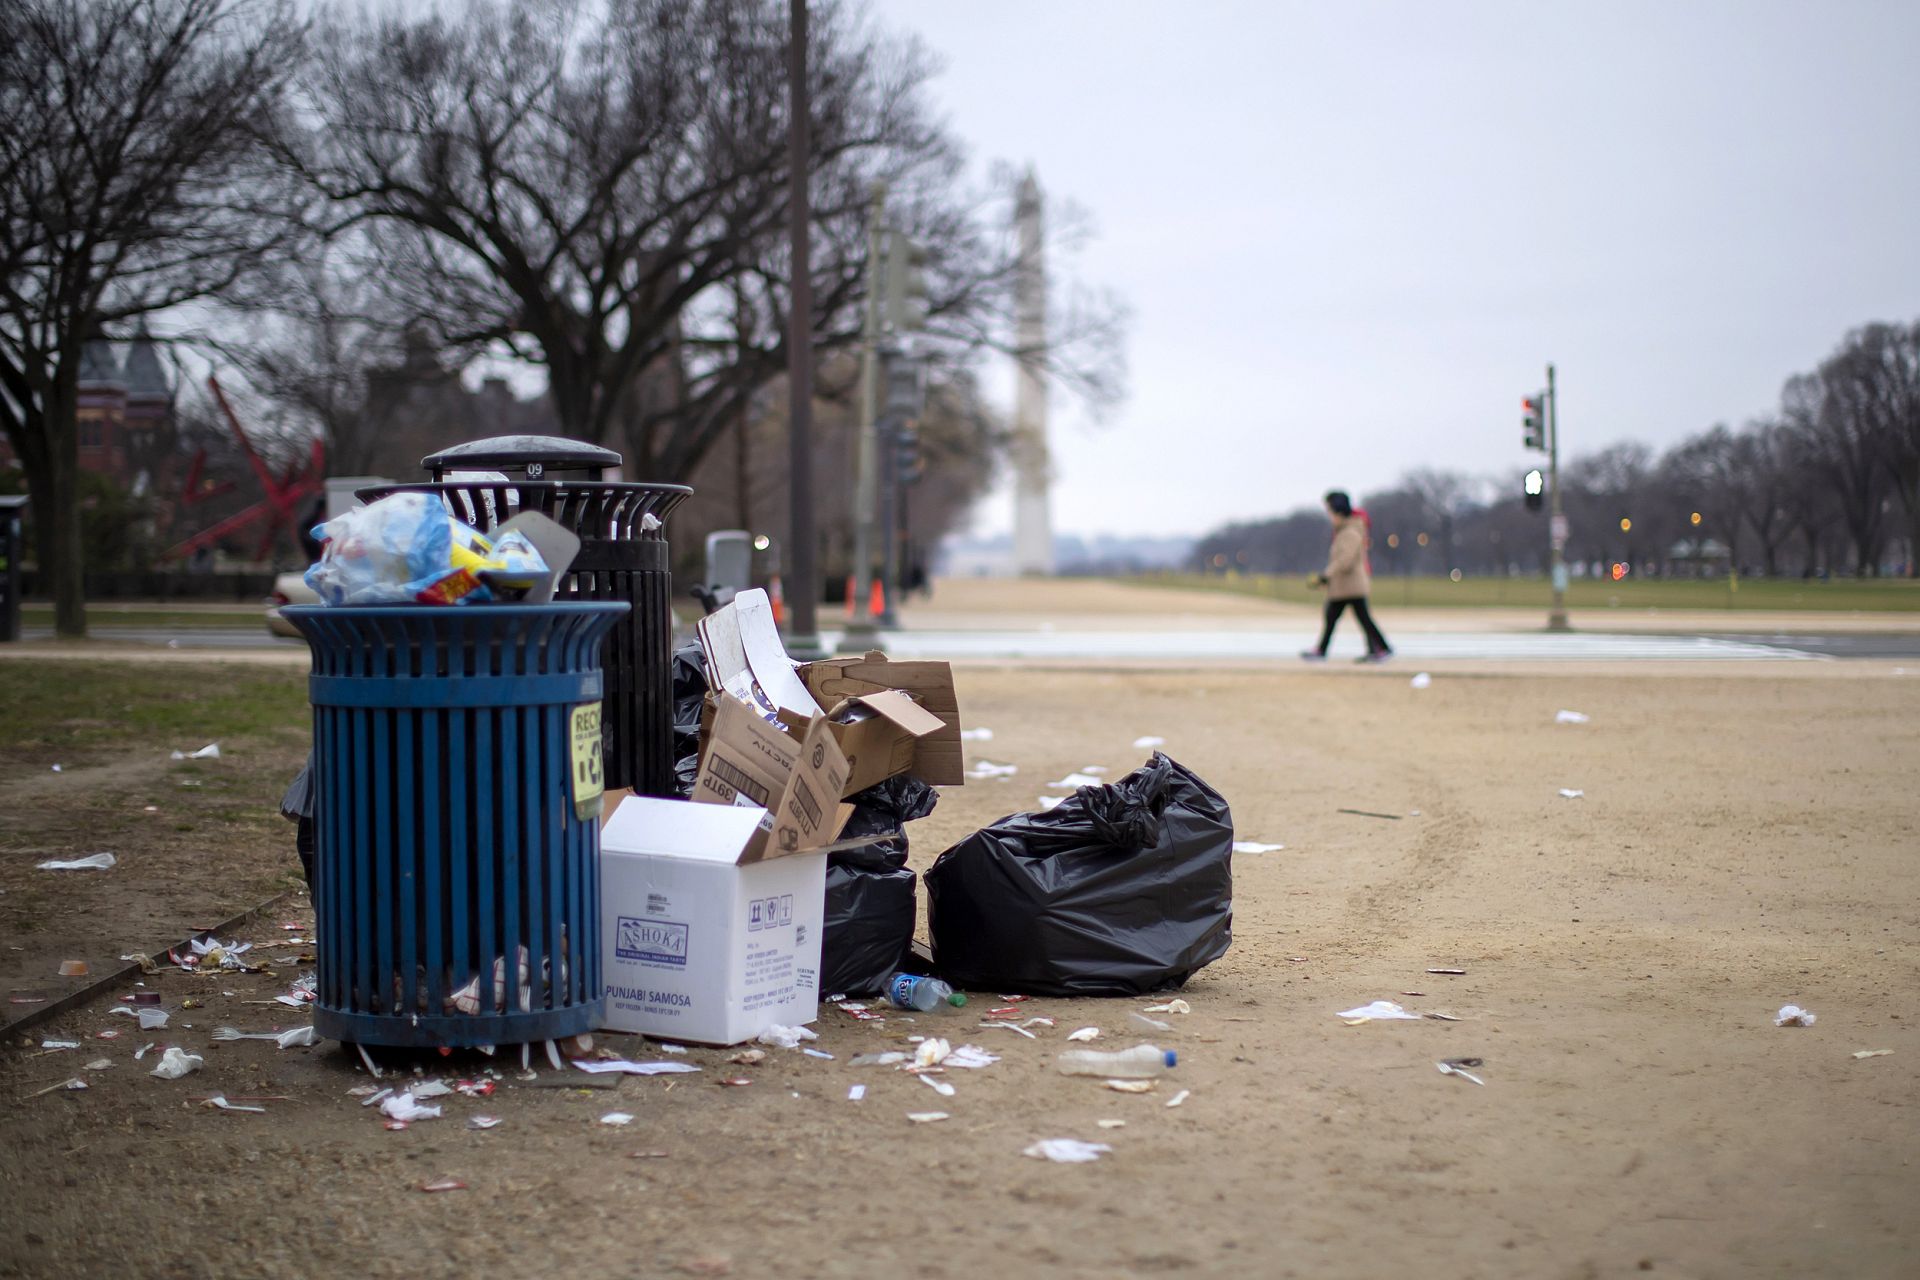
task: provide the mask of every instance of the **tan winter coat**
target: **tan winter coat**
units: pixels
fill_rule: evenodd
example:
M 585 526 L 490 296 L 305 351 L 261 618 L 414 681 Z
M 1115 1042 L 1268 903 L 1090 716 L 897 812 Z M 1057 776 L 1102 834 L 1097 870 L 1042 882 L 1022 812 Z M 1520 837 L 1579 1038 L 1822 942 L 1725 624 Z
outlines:
M 1334 600 L 1364 598 L 1370 593 L 1370 577 L 1367 566 L 1368 541 L 1365 523 L 1358 516 L 1335 517 L 1335 528 L 1325 573 L 1328 598 Z

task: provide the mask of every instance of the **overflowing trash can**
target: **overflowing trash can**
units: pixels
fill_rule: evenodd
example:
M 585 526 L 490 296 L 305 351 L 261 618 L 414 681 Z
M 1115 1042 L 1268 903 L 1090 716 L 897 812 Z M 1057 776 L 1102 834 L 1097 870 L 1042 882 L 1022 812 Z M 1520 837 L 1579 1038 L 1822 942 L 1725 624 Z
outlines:
M 622 454 L 599 446 L 557 437 L 514 435 L 456 445 L 421 460 L 432 481 L 367 488 L 358 492 L 368 502 L 401 491 L 437 493 L 455 517 L 486 533 L 522 512 L 537 510 L 581 538 L 579 553 L 556 587 L 556 600 L 625 602 L 631 609 L 607 634 L 602 661 L 605 676 L 604 753 L 607 786 L 658 796 L 674 795 L 672 723 L 672 587 L 665 519 L 693 491 L 684 485 L 603 481 L 606 470 L 621 466 Z M 472 478 L 478 473 L 509 478 Z
M 455 607 L 290 605 L 282 612 L 310 643 L 314 726 L 316 973 L 315 1027 L 322 1036 L 360 1045 L 431 1047 L 526 1043 L 583 1034 L 599 1025 L 602 989 L 599 926 L 599 817 L 602 787 L 602 656 L 606 635 L 630 613 L 625 601 Z

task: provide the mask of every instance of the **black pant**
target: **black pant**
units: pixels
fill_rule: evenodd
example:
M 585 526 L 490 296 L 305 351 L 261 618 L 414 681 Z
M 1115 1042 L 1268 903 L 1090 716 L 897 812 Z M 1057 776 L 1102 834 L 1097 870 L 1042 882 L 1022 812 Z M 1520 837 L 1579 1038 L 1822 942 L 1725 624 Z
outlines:
M 1366 597 L 1342 599 L 1329 599 L 1325 607 L 1324 625 L 1317 648 L 1319 653 L 1326 654 L 1335 625 L 1345 609 L 1351 605 L 1357 619 L 1366 636 L 1370 653 L 1390 653 L 1390 647 L 1371 617 Z

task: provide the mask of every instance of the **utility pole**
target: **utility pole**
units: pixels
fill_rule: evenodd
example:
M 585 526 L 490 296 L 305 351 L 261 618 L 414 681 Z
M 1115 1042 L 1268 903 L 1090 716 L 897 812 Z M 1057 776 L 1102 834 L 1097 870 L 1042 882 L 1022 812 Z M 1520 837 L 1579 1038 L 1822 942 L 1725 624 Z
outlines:
M 1550 632 L 1571 631 L 1565 604 L 1568 576 L 1564 555 L 1568 532 L 1558 475 L 1559 434 L 1554 365 L 1549 363 L 1546 370 L 1545 419 L 1548 437 L 1550 510 L 1550 563 L 1552 602 L 1547 627 Z
M 873 578 L 872 556 L 877 509 L 879 452 L 877 434 L 880 370 L 882 267 L 886 185 L 876 181 L 871 189 L 868 211 L 867 285 L 863 328 L 861 392 L 855 466 L 853 567 L 852 572 L 852 616 L 838 649 L 843 653 L 863 653 L 878 646 L 878 633 L 870 607 Z
M 794 583 L 792 621 L 786 648 L 795 657 L 807 659 L 825 656 L 817 631 L 817 603 L 820 591 L 814 519 L 811 420 L 813 382 L 812 298 L 809 249 L 810 219 L 809 195 L 810 111 L 807 83 L 807 0 L 790 0 L 790 32 L 787 65 L 789 84 L 789 230 L 792 271 L 788 333 L 790 520 L 789 552 Z

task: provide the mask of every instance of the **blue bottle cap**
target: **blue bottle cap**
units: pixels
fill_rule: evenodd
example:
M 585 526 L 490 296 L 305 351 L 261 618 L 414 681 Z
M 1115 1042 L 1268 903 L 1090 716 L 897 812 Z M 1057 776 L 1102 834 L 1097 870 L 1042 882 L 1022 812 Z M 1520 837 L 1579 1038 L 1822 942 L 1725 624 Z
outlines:
M 1169 1068 L 1174 1068 L 1177 1064 L 1177 1052 L 1169 1049 L 1164 1052 L 1165 1065 Z

